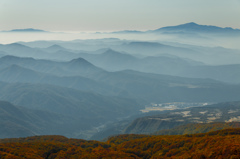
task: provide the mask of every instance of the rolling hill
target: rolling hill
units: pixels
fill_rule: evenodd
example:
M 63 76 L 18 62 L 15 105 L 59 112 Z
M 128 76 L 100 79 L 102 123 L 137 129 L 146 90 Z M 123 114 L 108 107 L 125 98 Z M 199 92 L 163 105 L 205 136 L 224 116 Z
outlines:
M 32 109 L 43 110 L 57 113 L 66 115 L 70 115 L 87 118 L 94 121 L 94 117 L 100 119 L 95 121 L 99 123 L 101 118 L 103 121 L 107 119 L 115 119 L 119 117 L 123 117 L 136 112 L 142 107 L 136 101 L 132 99 L 122 98 L 117 97 L 105 96 L 98 94 L 89 92 L 85 92 L 73 89 L 62 87 L 44 84 L 32 84 L 16 83 L 10 84 L 1 82 L 0 85 L 1 91 L 0 95 L 0 99 L 12 102 L 14 104 L 21 105 L 28 108 Z
M 168 130 L 161 130 L 154 133 L 152 134 L 159 135 L 181 135 L 190 134 L 205 133 L 219 130 L 226 129 L 234 128 L 238 128 L 240 127 L 240 123 L 238 122 L 221 122 L 217 123 L 213 122 L 214 123 L 192 123 L 184 125 L 179 126 Z
M 75 139 L 69 139 L 63 136 L 38 136 L 16 139 L 6 139 L 0 140 L 1 149 L 0 154 L 3 158 L 40 158 L 38 159 L 47 158 L 119 158 L 125 158 L 127 159 L 134 158 L 138 159 L 143 158 L 147 158 L 151 159 L 156 158 L 191 158 L 195 159 L 204 158 L 238 158 L 240 153 L 239 148 L 240 137 L 239 136 L 239 129 L 227 129 L 223 130 L 200 134 L 191 135 L 163 136 L 135 135 L 122 135 L 109 138 L 106 142 L 90 141 Z
M 74 121 L 77 119 L 70 116 L 66 116 L 55 113 L 51 113 L 46 111 L 35 110 L 22 107 L 13 105 L 11 103 L 3 101 L 0 101 L 0 119 L 1 119 L 0 123 L 1 127 L 0 134 L 0 138 L 14 138 L 32 136 L 36 135 L 53 134 L 63 134 L 67 135 L 70 133 L 65 130 L 68 129 L 71 131 L 78 129 L 80 130 L 79 128 L 75 128 L 71 125 L 78 126 L 76 125 L 82 126 L 82 130 L 88 126 L 83 123 L 78 123 L 78 124 Z
M 228 102 L 224 103 L 217 104 L 201 107 L 192 107 L 192 108 L 176 110 L 165 113 L 162 113 L 158 115 L 150 116 L 139 118 L 135 120 L 130 124 L 126 127 L 123 133 L 136 133 L 140 134 L 153 133 L 160 130 L 166 129 L 170 129 L 178 126 L 183 125 L 190 123 L 202 123 L 223 122 L 236 122 L 240 121 L 239 118 L 239 113 L 240 103 L 238 102 Z
M 138 103 L 136 100 L 111 96 L 104 96 L 99 94 L 88 92 L 84 92 L 74 89 L 44 84 L 35 84 L 13 83 L 12 84 L 0 82 L 0 100 L 8 101 L 16 105 L 19 105 L 26 109 L 30 109 L 34 111 L 45 112 L 49 113 L 49 115 L 53 114 L 57 114 L 64 119 L 65 123 L 61 125 L 57 125 L 56 122 L 48 121 L 50 125 L 55 124 L 59 128 L 54 131 L 56 134 L 63 135 L 70 137 L 88 138 L 92 135 L 97 131 L 96 127 L 103 125 L 108 122 L 113 122 L 131 115 L 138 113 L 139 110 L 143 108 L 142 104 Z M 52 134 L 52 129 L 46 126 L 46 131 L 39 133 L 43 135 Z M 17 131 L 12 130 L 15 135 L 20 135 Z M 16 120 L 9 125 L 17 125 Z M 3 112 L 3 115 L 10 114 L 7 112 Z M 64 116 L 69 117 L 66 121 Z M 36 124 L 37 127 L 41 127 L 41 125 Z M 20 116 L 18 120 L 23 120 Z M 29 130 L 35 132 L 33 128 Z M 38 115 L 41 116 L 41 113 Z
M 86 76 L 86 75 L 105 71 L 95 66 L 84 59 L 82 58 L 73 59 L 73 60 L 65 62 L 59 62 L 47 60 L 39 60 L 31 58 L 11 56 L 9 55 L 1 58 L 0 59 L 1 65 L 0 63 L 0 68 L 5 68 L 14 64 L 25 68 L 44 73 L 53 74 L 51 75 L 70 76 L 78 75 L 81 76 Z
M 11 77 L 15 77 L 20 73 L 11 73 L 12 69 L 6 68 L 12 65 L 17 65 L 25 68 L 25 72 L 31 72 L 26 70 L 30 69 L 35 72 L 34 75 L 37 80 L 32 83 L 42 83 L 53 84 L 55 80 L 57 85 L 66 86 L 72 88 L 69 84 L 65 84 L 60 81 L 73 81 L 79 79 L 80 82 L 85 79 L 85 83 L 89 86 L 84 90 L 90 90 L 94 91 L 94 86 L 98 87 L 96 92 L 101 93 L 108 92 L 108 95 L 115 95 L 127 98 L 131 98 L 140 99 L 148 103 L 153 102 L 173 102 L 177 101 L 190 102 L 215 102 L 234 101 L 239 100 L 240 85 L 232 85 L 209 79 L 202 79 L 186 78 L 174 76 L 155 74 L 138 72 L 129 70 L 113 72 L 108 72 L 93 65 L 87 61 L 81 58 L 76 59 L 66 62 L 57 62 L 46 60 L 37 60 L 30 58 L 22 58 L 10 56 L 6 56 L 1 58 L 0 59 L 0 68 L 2 68 L 3 80 L 7 78 L 7 73 L 14 75 Z M 81 89 L 79 84 L 76 83 L 76 88 Z M 54 76 L 61 77 L 61 80 L 57 81 L 57 77 L 53 77 Z M 91 87 L 90 83 L 96 83 Z M 31 81 L 26 79 L 25 83 Z M 42 78 L 38 79 L 40 77 L 35 74 L 42 76 Z M 41 75 L 38 73 L 46 73 Z M 110 92 L 106 90 L 110 88 Z M 89 82 L 86 81 L 90 78 Z M 45 74 L 50 74 L 51 76 L 47 75 Z M 52 82 L 50 77 L 52 77 Z

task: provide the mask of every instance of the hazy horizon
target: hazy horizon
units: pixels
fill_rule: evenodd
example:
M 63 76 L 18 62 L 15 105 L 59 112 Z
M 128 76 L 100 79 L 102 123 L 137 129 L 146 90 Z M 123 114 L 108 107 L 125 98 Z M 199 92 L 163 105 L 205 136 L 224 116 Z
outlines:
M 21 0 L 23 1 L 11 0 L 2 0 L 0 3 L 0 21 L 1 23 L 0 30 L 9 30 L 16 29 L 33 28 L 51 31 L 100 31 L 135 30 L 151 30 L 166 26 L 172 26 L 192 22 L 204 25 L 213 25 L 221 27 L 225 27 L 240 28 L 240 23 L 239 19 L 240 11 L 239 9 L 240 5 L 240 0 L 231 0 L 227 1 L 223 0 L 216 1 L 198 0 L 199 1 L 184 0 L 180 1 L 176 0 L 169 1 L 165 0 L 152 0 L 148 1 L 140 0 L 133 0 L 129 1 L 125 0 L 120 1 L 114 0 L 104 0 L 100 1 L 96 0 L 79 0 L 59 1 L 55 0 L 47 1 L 48 0 L 39 1 Z

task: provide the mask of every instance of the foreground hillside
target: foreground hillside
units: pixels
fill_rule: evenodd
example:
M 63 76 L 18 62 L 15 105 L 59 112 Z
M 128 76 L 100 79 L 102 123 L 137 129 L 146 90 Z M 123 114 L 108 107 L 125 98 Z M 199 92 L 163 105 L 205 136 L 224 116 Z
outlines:
M 240 153 L 240 129 L 226 129 L 202 134 L 188 135 L 166 136 L 129 135 L 122 135 L 109 138 L 107 142 L 90 141 L 75 139 L 69 139 L 62 136 L 40 136 L 16 139 L 6 139 L 0 140 L 0 158 L 40 158 L 46 158 L 234 158 L 239 157 Z
M 216 122 L 212 123 L 192 123 L 184 125 L 179 126 L 171 129 L 165 130 L 161 130 L 154 133 L 152 134 L 157 135 L 181 135 L 190 134 L 203 133 L 220 130 L 225 129 L 236 128 L 240 128 L 240 122 L 219 122 L 215 123 Z

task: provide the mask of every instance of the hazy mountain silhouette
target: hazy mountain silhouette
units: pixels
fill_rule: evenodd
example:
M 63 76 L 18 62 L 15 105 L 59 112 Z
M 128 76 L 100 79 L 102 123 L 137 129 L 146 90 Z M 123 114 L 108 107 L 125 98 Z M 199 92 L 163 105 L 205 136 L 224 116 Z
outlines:
M 164 54 L 168 54 L 182 57 L 186 57 L 195 55 L 199 52 L 188 48 L 178 47 L 167 45 L 162 44 L 157 42 L 137 41 L 133 42 L 130 42 L 122 44 L 123 45 L 113 47 L 115 50 L 120 51 L 124 51 L 133 54 L 141 54 L 147 56 L 158 56 Z
M 25 82 L 36 81 L 41 80 L 42 76 L 41 74 L 29 69 L 26 69 L 15 64 L 14 64 L 10 66 L 1 70 L 0 71 L 0 77 L 1 81 L 16 82 L 20 82 L 24 81 Z
M 16 83 L 14 82 L 21 83 L 47 84 L 77 89 L 83 91 L 94 92 L 105 95 L 118 95 L 118 94 L 122 89 L 115 86 L 113 86 L 99 82 L 96 81 L 85 77 L 79 76 L 57 76 L 45 73 L 34 71 L 33 70 L 24 68 L 15 64 L 14 64 L 10 66 L 2 69 L 0 69 L 0 80 L 5 82 Z
M 123 106 L 122 110 L 118 110 L 118 113 L 124 115 L 122 111 L 126 109 L 138 109 L 135 101 L 130 99 L 125 98 L 111 97 L 101 95 L 96 93 L 80 91 L 79 90 L 62 87 L 45 84 L 38 84 L 16 83 L 5 83 L 1 82 L 1 99 L 10 101 L 14 103 L 26 107 L 34 109 L 36 108 L 42 110 L 46 110 L 54 112 L 57 112 L 61 114 L 70 114 L 81 115 L 91 118 L 88 115 L 97 111 L 113 111 L 118 109 Z M 129 104 L 129 108 L 122 105 L 124 102 Z M 89 111 L 86 115 L 83 113 Z M 111 107 L 113 109 L 107 109 Z M 108 114 L 111 116 L 112 114 Z
M 110 33 L 117 34 L 138 34 L 145 33 L 143 31 L 133 30 L 124 30 L 122 31 L 118 31 L 112 32 Z
M 149 102 L 155 101 L 156 102 L 184 101 L 187 102 L 199 101 L 214 102 L 219 102 L 237 100 L 240 96 L 236 94 L 240 89 L 240 85 L 231 85 L 209 79 L 180 78 L 181 77 L 163 75 L 139 72 L 135 71 L 118 71 L 120 72 L 106 73 L 99 74 L 96 76 L 89 77 L 97 81 L 112 85 L 113 86 L 117 86 L 127 91 L 120 95 L 126 97 L 135 98 L 145 100 Z M 214 94 L 215 96 L 210 95 Z
M 176 32 L 174 33 L 183 32 L 190 32 L 207 33 L 213 33 L 230 34 L 240 34 L 240 29 L 234 29 L 229 27 L 223 28 L 215 26 L 207 25 L 200 25 L 193 22 L 188 23 L 175 26 L 169 26 L 165 27 L 155 30 L 151 31 L 155 33 L 160 32 Z
M 177 34 L 188 34 L 197 37 L 202 37 L 199 35 L 194 33 L 199 33 L 218 34 L 228 34 L 232 35 L 237 34 L 239 35 L 240 33 L 240 29 L 234 29 L 230 27 L 226 27 L 224 28 L 216 26 L 208 25 L 201 25 L 194 22 L 191 22 L 187 23 L 174 26 L 168 26 L 164 27 L 154 30 L 143 31 L 131 30 L 126 30 L 114 32 L 111 33 L 118 34 L 141 34 L 152 33 Z
M 107 50 L 100 54 L 79 54 L 79 55 L 92 63 L 97 66 L 106 70 L 111 71 L 116 71 L 126 69 L 130 69 L 132 68 L 128 65 L 134 65 L 134 64 L 138 59 L 135 57 L 129 54 L 118 52 L 114 50 L 110 49 Z
M 101 54 L 80 54 L 80 56 L 86 59 L 95 65 L 106 70 L 111 71 L 118 71 L 128 69 L 145 72 L 154 73 L 173 75 L 176 75 L 187 67 L 189 67 L 199 65 L 203 65 L 203 63 L 196 61 L 188 59 L 185 59 L 174 56 L 163 55 L 161 56 L 148 56 L 144 58 L 138 58 L 131 55 L 130 54 L 122 53 L 110 49 L 105 52 Z
M 40 32 L 41 33 L 48 32 L 48 31 L 37 29 L 31 28 L 27 28 L 25 29 L 15 29 L 7 31 L 3 31 L 6 32 L 37 32 L 35 33 Z
M 7 56 L 0 58 L 0 68 L 5 68 L 8 66 L 15 64 L 39 72 L 50 74 L 56 76 L 82 76 L 92 79 L 89 83 L 85 82 L 87 85 L 86 90 L 94 90 L 94 87 L 91 88 L 91 83 L 95 83 L 94 86 L 97 86 L 97 92 L 114 93 L 111 95 L 119 95 L 119 96 L 132 98 L 145 100 L 149 102 L 155 101 L 159 102 L 182 101 L 208 101 L 219 102 L 227 100 L 238 100 L 238 93 L 235 92 L 239 90 L 239 85 L 230 85 L 208 79 L 195 79 L 172 76 L 131 71 L 108 72 L 93 65 L 85 60 L 80 58 L 67 62 L 57 62 L 45 60 L 37 60 L 29 58 L 22 58 Z M 55 80 L 48 80 L 45 76 L 44 80 L 51 82 L 60 80 L 55 84 L 69 87 L 69 85 L 63 85 L 63 81 L 80 81 L 83 79 L 76 77 L 72 78 L 68 77 L 62 78 L 58 78 L 54 77 Z M 81 85 L 76 85 L 76 88 L 80 89 Z M 216 96 L 210 96 L 211 92 Z M 105 91 L 110 88 L 111 91 Z M 100 85 L 103 83 L 102 88 Z M 167 95 L 171 93 L 171 96 Z
M 30 109 L 13 105 L 8 102 L 2 101 L 0 101 L 0 126 L 1 124 L 0 138 L 21 137 L 49 134 L 64 134 L 68 135 L 68 134 L 64 129 L 68 128 L 69 130 L 74 129 L 70 126 L 72 126 L 73 125 L 68 123 L 73 122 L 74 122 L 75 118 L 54 113 L 43 111 Z M 64 126 L 65 128 L 62 127 Z
M 27 108 L 32 109 L 46 111 L 63 115 L 67 116 L 71 116 L 75 119 L 78 120 L 79 128 L 82 129 L 81 126 L 88 125 L 88 127 L 97 126 L 102 123 L 106 122 L 110 120 L 112 121 L 117 120 L 117 118 L 125 117 L 138 112 L 138 110 L 143 107 L 133 99 L 122 98 L 110 96 L 105 96 L 94 93 L 78 91 L 78 90 L 55 86 L 50 85 L 36 84 L 20 84 L 22 83 L 11 84 L 0 82 L 0 90 L 1 88 L 0 99 L 2 100 L 9 101 L 17 105 L 20 105 Z
M 0 59 L 0 68 L 2 68 L 15 64 L 25 68 L 31 69 L 40 72 L 49 73 L 49 74 L 65 76 L 67 75 L 76 76 L 86 76 L 91 74 L 100 72 L 105 71 L 97 67 L 85 60 L 81 58 L 80 58 L 65 62 L 59 62 L 47 60 L 38 60 L 31 58 L 27 58 L 11 56 L 5 56 L 1 58 Z
M 94 40 L 90 42 L 82 40 L 79 44 L 80 46 L 83 45 L 85 49 L 85 47 L 94 48 L 97 44 L 97 50 L 91 51 L 87 51 L 67 49 L 61 49 L 62 46 L 67 46 L 72 44 L 76 45 L 79 43 L 74 43 L 74 41 L 66 42 L 57 42 L 61 43 L 56 46 L 55 52 L 50 52 L 44 49 L 47 48 L 34 48 L 28 47 L 20 48 L 9 45 L 0 45 L 0 51 L 3 51 L 10 55 L 19 56 L 31 57 L 41 59 L 48 59 L 62 61 L 66 61 L 74 59 L 81 57 L 89 61 L 98 66 L 97 63 L 104 65 L 104 62 L 96 60 L 92 61 L 89 59 L 93 59 L 94 54 L 101 54 L 107 51 L 106 47 L 118 52 L 138 57 L 149 56 L 160 56 L 173 55 L 181 58 L 190 59 L 194 61 L 200 61 L 200 62 L 212 65 L 233 64 L 239 64 L 239 60 L 240 56 L 239 54 L 239 50 L 228 49 L 220 47 L 202 47 L 183 45 L 176 45 L 162 44 L 157 42 L 139 41 L 129 41 L 119 40 L 116 42 L 106 40 L 107 45 L 100 45 L 98 40 Z M 47 43 L 55 45 L 54 42 L 46 42 Z M 117 65 L 122 63 L 115 60 Z M 101 56 L 97 57 L 101 59 Z M 107 67 L 102 67 L 105 69 Z M 38 42 L 35 43 L 38 44 Z
M 0 51 L 0 57 L 6 56 L 8 54 L 6 52 L 2 51 Z
M 51 52 L 56 52 L 62 50 L 67 50 L 67 49 L 59 45 L 55 44 L 53 45 L 48 47 L 43 50 L 45 50 Z
M 176 74 L 177 75 L 186 77 L 201 78 L 209 78 L 222 81 L 224 82 L 240 84 L 240 64 L 233 64 L 231 65 L 227 65 L 209 66 L 200 66 L 188 67 L 183 70 L 181 70 L 183 71 Z
M 0 45 L 0 50 L 5 52 L 9 55 L 24 57 L 29 57 L 40 58 L 44 58 L 42 59 L 50 57 L 48 52 L 43 51 L 42 49 L 34 48 L 29 47 L 18 43 L 11 43 L 13 44 Z

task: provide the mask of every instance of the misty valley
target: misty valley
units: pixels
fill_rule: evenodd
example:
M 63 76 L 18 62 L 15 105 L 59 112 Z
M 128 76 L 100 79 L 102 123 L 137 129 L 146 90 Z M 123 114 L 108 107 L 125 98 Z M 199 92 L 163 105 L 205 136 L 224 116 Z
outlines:
M 68 40 L 49 40 L 21 41 L 0 45 L 0 138 L 18 138 L 24 143 L 31 138 L 20 139 L 25 137 L 47 135 L 59 135 L 67 137 L 40 139 L 45 140 L 70 142 L 66 138 L 76 138 L 94 145 L 90 142 L 107 141 L 107 146 L 99 142 L 99 146 L 110 148 L 111 142 L 117 145 L 134 139 L 143 140 L 146 136 L 150 141 L 150 136 L 155 135 L 178 135 L 202 133 L 228 128 L 239 128 L 240 116 L 240 49 L 238 45 L 234 45 L 240 36 L 240 30 L 236 29 L 202 25 L 194 23 L 181 24 L 183 25 L 165 27 L 156 30 L 142 31 L 125 31 L 106 33 L 94 33 L 98 36 L 103 36 L 104 38 Z M 16 30 L 0 32 L 1 35 L 30 36 L 44 35 L 48 36 L 58 34 L 39 30 L 29 29 L 31 30 Z M 139 134 L 127 138 L 119 134 Z M 7 139 L 3 139 L 0 143 L 8 143 Z M 99 140 L 89 142 L 84 140 Z M 115 151 L 122 149 L 115 147 Z M 144 157 L 133 153 L 140 158 Z M 117 140 L 115 135 L 120 135 Z

